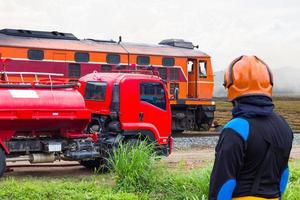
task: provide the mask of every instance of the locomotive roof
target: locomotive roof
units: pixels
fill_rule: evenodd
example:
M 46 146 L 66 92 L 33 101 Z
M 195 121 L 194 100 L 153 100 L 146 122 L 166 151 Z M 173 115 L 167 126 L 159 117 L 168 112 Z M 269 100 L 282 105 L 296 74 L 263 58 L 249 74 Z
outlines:
M 78 40 L 80 39 L 57 39 L 34 37 L 24 37 L 0 33 L 0 46 L 23 47 L 27 48 L 44 49 L 70 50 L 78 51 L 99 52 L 105 52 L 122 53 L 126 54 L 129 53 L 133 54 L 156 55 L 168 56 L 185 57 L 207 57 L 208 55 L 202 51 L 191 49 L 176 47 L 165 45 L 151 45 L 147 44 L 135 43 L 121 42 L 120 44 L 113 41 L 104 41 L 88 39 Z

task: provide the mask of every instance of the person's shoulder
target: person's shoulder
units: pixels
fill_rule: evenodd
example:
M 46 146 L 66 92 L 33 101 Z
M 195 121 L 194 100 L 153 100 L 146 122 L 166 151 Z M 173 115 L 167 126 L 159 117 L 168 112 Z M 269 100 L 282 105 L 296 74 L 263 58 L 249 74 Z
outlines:
M 272 117 L 276 119 L 284 122 L 287 123 L 286 119 L 281 115 L 275 112 L 273 112 L 271 116 Z
M 281 126 L 281 127 L 285 127 L 286 129 L 291 131 L 293 133 L 292 129 L 291 128 L 291 127 L 287 121 L 283 116 L 279 114 L 274 112 L 272 117 L 275 118 L 277 124 Z
M 229 121 L 223 128 L 222 132 L 229 130 L 241 137 L 244 141 L 247 141 L 249 136 L 250 130 L 250 125 L 247 119 L 237 117 L 239 118 L 234 118 Z

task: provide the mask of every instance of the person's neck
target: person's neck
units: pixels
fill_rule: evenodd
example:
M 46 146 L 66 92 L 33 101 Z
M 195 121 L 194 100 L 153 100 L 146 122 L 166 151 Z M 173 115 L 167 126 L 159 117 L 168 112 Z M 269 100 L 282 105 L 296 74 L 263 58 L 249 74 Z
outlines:
M 234 118 L 237 117 L 244 117 L 249 118 L 259 116 L 266 116 L 270 115 L 273 111 L 274 105 L 271 98 L 266 96 L 249 96 L 245 97 L 241 97 L 233 101 L 233 105 L 232 114 Z

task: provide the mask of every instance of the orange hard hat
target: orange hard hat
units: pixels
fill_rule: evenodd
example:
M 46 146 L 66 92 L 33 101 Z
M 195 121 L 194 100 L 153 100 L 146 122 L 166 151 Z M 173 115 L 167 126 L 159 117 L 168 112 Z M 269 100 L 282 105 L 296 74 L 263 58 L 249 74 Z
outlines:
M 267 64 L 257 57 L 255 56 L 241 56 L 232 61 L 225 73 L 224 78 L 224 84 L 225 89 L 228 89 L 228 100 L 232 101 L 237 98 L 242 96 L 259 95 L 263 95 L 271 97 L 272 96 L 273 78 L 272 74 Z

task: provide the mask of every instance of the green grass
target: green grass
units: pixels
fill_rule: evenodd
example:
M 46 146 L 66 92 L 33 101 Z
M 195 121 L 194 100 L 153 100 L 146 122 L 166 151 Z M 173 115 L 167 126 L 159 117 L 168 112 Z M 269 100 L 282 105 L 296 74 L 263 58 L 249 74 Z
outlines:
M 112 172 L 114 172 L 118 189 L 123 190 L 130 192 L 143 192 L 148 189 L 148 186 L 151 185 L 151 181 L 155 174 L 156 173 L 155 168 L 155 158 L 153 149 L 151 145 L 147 145 L 143 142 L 138 144 L 124 145 L 118 146 L 120 147 L 113 152 L 112 160 L 111 158 L 110 162 L 112 167 Z
M 164 199 L 179 199 L 177 200 L 186 199 L 207 199 L 208 185 L 210 174 L 210 167 L 187 172 L 183 169 L 178 168 L 174 170 L 170 170 L 167 166 L 158 161 L 155 157 L 151 145 L 145 145 L 145 143 L 141 143 L 134 148 L 125 145 L 114 152 L 114 158 L 112 161 L 113 171 L 116 177 L 116 190 L 119 192 L 134 193 L 147 199 L 155 199 L 159 200 Z
M 127 200 L 135 199 L 139 199 L 137 195 L 132 193 L 114 192 L 112 187 L 104 186 L 95 178 L 94 180 L 84 180 L 78 181 L 71 179 L 41 179 L 29 178 L 19 179 L 11 178 L 7 178 L 2 180 L 0 184 L 0 199 L 19 200 L 46 200 L 44 199 L 59 200 L 61 199 L 66 200 L 76 200 L 89 199 L 89 200 L 96 199 L 102 200 L 103 199 L 118 200 L 129 199 Z
M 209 181 L 211 170 L 211 165 L 201 168 L 188 171 L 184 170 L 184 167 L 178 167 L 174 169 L 169 168 L 157 159 L 154 160 L 152 148 L 142 143 L 135 148 L 123 146 L 118 150 L 114 152 L 114 158 L 111 162 L 113 168 L 111 174 L 101 175 L 95 174 L 89 177 L 79 179 L 75 177 L 65 178 L 35 178 L 31 177 L 19 178 L 5 178 L 0 181 L 0 199 L 23 200 L 47 199 L 56 200 L 86 199 L 115 200 L 138 199 L 145 200 L 149 199 L 158 200 L 198 200 L 207 199 Z M 299 199 L 300 193 L 300 161 L 292 161 L 290 164 L 291 174 L 289 184 L 287 190 L 283 199 L 294 200 Z
M 283 199 L 290 200 L 299 200 L 300 194 L 300 161 L 293 161 L 295 162 L 290 162 L 289 166 L 290 170 L 290 174 L 288 186 Z

